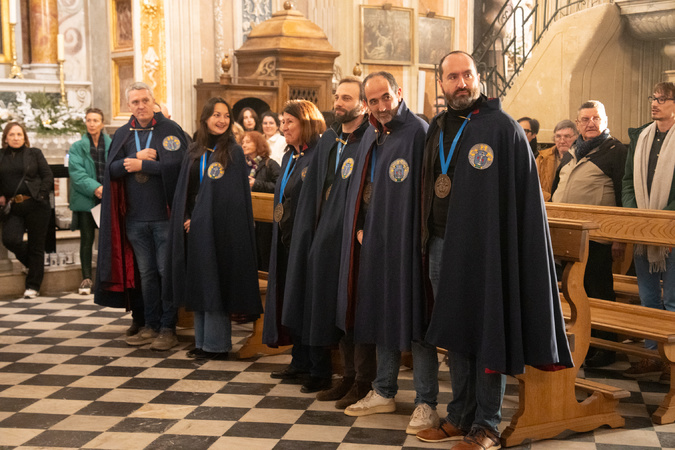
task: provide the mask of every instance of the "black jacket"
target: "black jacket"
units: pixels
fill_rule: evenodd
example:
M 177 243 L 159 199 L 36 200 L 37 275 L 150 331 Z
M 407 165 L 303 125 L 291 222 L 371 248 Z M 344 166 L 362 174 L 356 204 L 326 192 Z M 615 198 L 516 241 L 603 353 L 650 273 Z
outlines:
M 251 190 L 255 192 L 274 193 L 277 180 L 281 170 L 279 165 L 274 159 L 268 158 L 258 166 L 254 175 L 255 181 Z
M 37 148 L 32 148 L 24 147 L 24 158 L 23 162 L 25 177 L 24 181 L 30 193 L 31 197 L 44 202 L 48 201 L 49 196 L 49 192 L 53 189 L 54 179 L 52 172 L 41 150 Z M 11 192 L 4 192 L 0 194 L 6 196 L 8 201 L 13 194 L 17 186 L 13 186 Z M 2 157 L 3 159 L 11 150 L 7 147 L 2 150 Z

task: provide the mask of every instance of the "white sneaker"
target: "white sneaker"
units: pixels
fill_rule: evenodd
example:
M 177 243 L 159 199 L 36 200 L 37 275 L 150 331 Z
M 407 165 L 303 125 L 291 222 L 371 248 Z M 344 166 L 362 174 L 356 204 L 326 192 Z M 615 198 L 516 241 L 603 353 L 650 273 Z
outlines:
M 36 298 L 39 294 L 39 292 L 33 289 L 29 289 L 31 288 L 27 289 L 26 289 L 24 293 L 24 298 L 27 299 L 32 299 Z
M 381 413 L 390 413 L 395 412 L 396 409 L 395 398 L 385 398 L 383 397 L 373 390 L 371 390 L 365 397 L 354 404 L 345 409 L 344 413 L 349 416 L 362 416 Z
M 410 421 L 406 429 L 407 434 L 415 435 L 420 431 L 430 428 L 436 428 L 439 426 L 440 420 L 436 410 L 431 408 L 431 406 L 425 403 L 420 403 L 412 413 Z

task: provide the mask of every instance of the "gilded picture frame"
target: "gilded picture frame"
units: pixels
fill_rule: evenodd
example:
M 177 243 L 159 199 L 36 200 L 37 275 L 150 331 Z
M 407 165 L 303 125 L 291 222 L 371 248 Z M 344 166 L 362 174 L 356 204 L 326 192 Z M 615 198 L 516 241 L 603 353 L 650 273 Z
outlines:
M 116 51 L 133 50 L 133 36 L 132 13 L 132 4 L 131 0 L 113 0 L 111 3 L 112 30 L 112 50 Z
M 131 114 L 127 104 L 125 93 L 126 88 L 134 82 L 134 61 L 133 56 L 117 58 L 112 60 L 113 66 L 113 114 L 114 118 L 124 120 L 129 118 Z
M 0 35 L 0 63 L 12 63 L 11 46 L 11 41 L 9 19 L 9 0 L 1 0 L 0 5 L 0 28 L 1 26 Z
M 422 67 L 433 68 L 440 60 L 445 55 L 454 49 L 454 18 L 442 16 L 427 17 L 425 14 L 418 17 L 418 64 Z
M 361 44 L 361 63 L 366 64 L 412 65 L 414 56 L 413 41 L 413 9 L 397 7 L 384 8 L 380 6 L 372 6 L 360 5 L 361 28 L 360 38 Z

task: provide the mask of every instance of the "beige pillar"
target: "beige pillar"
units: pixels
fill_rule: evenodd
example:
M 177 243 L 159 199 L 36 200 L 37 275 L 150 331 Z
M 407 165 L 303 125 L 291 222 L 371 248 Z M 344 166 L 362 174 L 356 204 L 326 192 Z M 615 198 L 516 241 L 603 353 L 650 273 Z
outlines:
M 30 11 L 31 49 L 31 64 L 57 64 L 57 58 L 58 11 L 57 4 L 57 0 L 29 0 L 29 7 Z

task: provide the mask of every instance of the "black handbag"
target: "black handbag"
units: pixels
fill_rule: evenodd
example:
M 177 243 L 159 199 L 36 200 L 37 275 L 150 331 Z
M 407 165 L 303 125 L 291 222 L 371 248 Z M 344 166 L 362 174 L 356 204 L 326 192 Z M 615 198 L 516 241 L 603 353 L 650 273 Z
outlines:
M 11 198 L 7 200 L 6 204 L 2 207 L 2 210 L 0 214 L 0 222 L 4 222 L 9 216 L 10 212 L 11 212 L 12 200 L 16 195 L 19 189 L 25 178 L 25 173 L 24 173 L 21 179 L 16 188 L 14 193 Z

